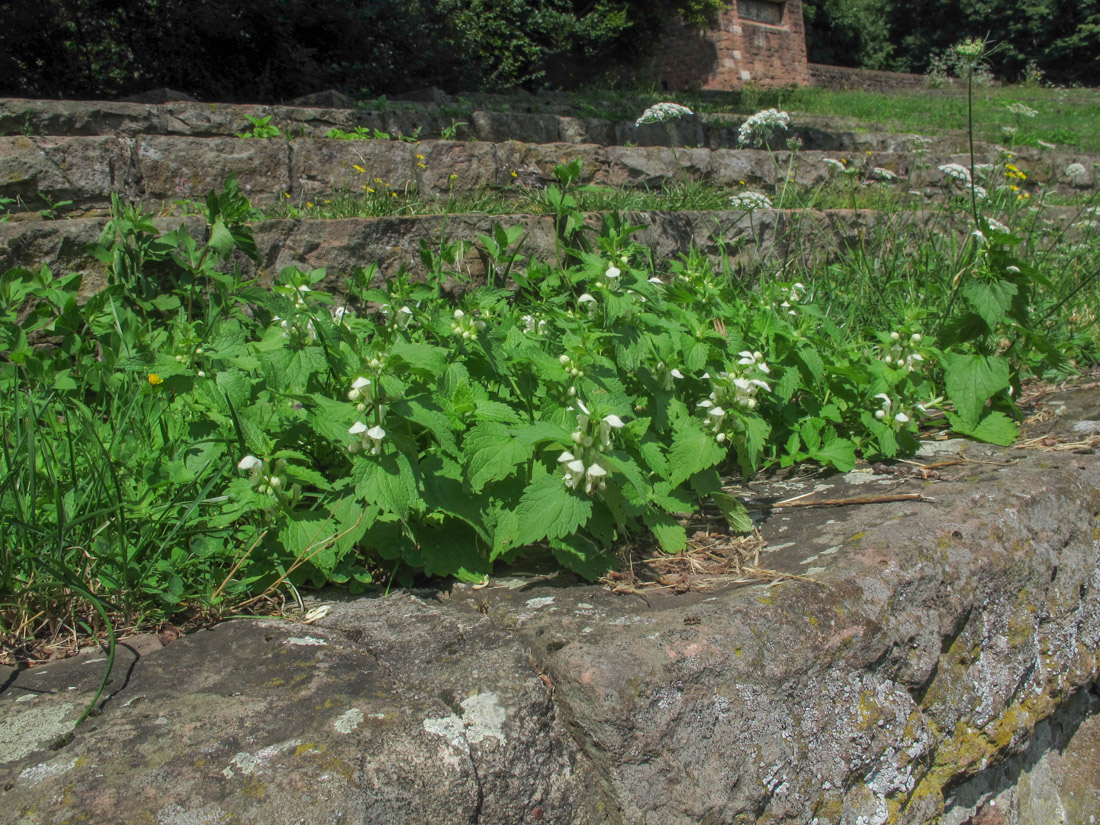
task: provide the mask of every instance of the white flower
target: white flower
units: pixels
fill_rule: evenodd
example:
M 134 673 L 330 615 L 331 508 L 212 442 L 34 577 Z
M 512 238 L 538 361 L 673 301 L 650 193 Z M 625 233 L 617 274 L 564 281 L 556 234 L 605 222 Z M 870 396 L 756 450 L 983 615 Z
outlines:
M 238 470 L 245 472 L 250 472 L 259 469 L 262 465 L 262 461 L 253 455 L 245 455 L 240 461 L 237 466 Z
M 1039 147 L 1052 150 L 1058 148 L 1055 144 L 1044 141 L 1040 139 L 1036 141 Z
M 730 203 L 733 208 L 751 212 L 760 209 L 772 209 L 773 205 L 770 199 L 764 194 L 755 192 L 741 192 L 730 197 Z
M 882 409 L 875 412 L 875 418 L 879 420 L 885 419 L 889 414 L 893 403 L 889 396 L 884 393 L 880 393 L 874 397 L 883 399 Z
M 971 184 L 971 172 L 965 167 L 956 163 L 950 163 L 938 167 L 939 171 L 943 172 L 947 177 L 967 184 Z
M 826 158 L 821 161 L 829 167 L 842 172 L 846 170 L 845 165 L 841 161 L 831 158 Z
M 738 141 L 739 145 L 743 146 L 750 143 L 755 146 L 760 146 L 768 140 L 776 129 L 787 130 L 790 125 L 790 117 L 787 113 L 771 108 L 756 113 L 747 119 L 739 129 Z
M 402 306 L 397 313 L 397 319 L 396 323 L 397 327 L 402 329 L 407 328 L 413 319 L 413 311 L 407 306 Z
M 605 273 L 605 277 L 610 280 L 615 280 L 619 278 L 622 272 L 618 268 L 613 265 L 610 265 Z
M 1035 118 L 1039 112 L 1019 102 L 1014 102 L 1006 107 L 1008 112 L 1016 116 L 1021 117 Z
M 1002 223 L 992 218 L 986 218 L 989 229 L 1002 234 L 1010 234 L 1010 229 Z
M 681 379 L 684 377 L 680 370 L 674 368 L 669 373 L 673 378 L 677 379 Z
M 740 359 L 738 360 L 739 365 L 755 367 L 765 374 L 770 374 L 770 368 L 762 361 L 763 356 L 759 351 L 753 352 L 746 351 L 739 352 Z
M 332 315 L 334 323 L 338 324 L 342 324 L 345 318 L 350 312 L 346 306 L 340 306 L 332 308 Z
M 895 181 L 898 180 L 898 175 L 887 169 L 880 167 L 873 167 L 870 172 L 871 176 L 887 182 Z
M 636 127 L 653 123 L 662 123 L 683 118 L 694 114 L 689 108 L 672 102 L 660 102 L 646 109 L 635 123 Z
M 1084 165 L 1078 162 L 1075 162 L 1068 165 L 1065 170 L 1065 175 L 1074 180 L 1075 184 L 1080 179 L 1084 180 L 1087 176 L 1087 171 Z
M 380 455 L 382 442 L 386 434 L 384 430 L 379 426 L 368 427 L 365 423 L 357 420 L 349 429 L 349 435 L 358 436 L 358 440 L 349 445 L 348 449 L 350 453 L 354 454 L 358 452 L 368 452 L 372 455 Z
M 987 199 L 988 195 L 987 190 L 983 187 L 978 185 L 974 185 L 973 190 L 974 196 L 976 200 L 983 200 Z
M 655 276 L 648 279 L 648 282 L 657 285 L 664 285 L 664 282 L 658 277 Z

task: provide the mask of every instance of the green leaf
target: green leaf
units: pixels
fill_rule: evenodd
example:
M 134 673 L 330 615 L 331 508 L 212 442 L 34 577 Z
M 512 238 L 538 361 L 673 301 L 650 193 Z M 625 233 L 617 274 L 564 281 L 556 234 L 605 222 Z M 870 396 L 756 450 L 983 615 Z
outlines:
M 996 393 L 1010 386 L 1010 369 L 1008 361 L 1002 357 L 948 352 L 944 354 L 946 392 L 948 396 L 955 405 L 964 428 L 976 428 L 984 403 Z
M 683 526 L 671 516 L 658 512 L 650 512 L 643 515 L 643 520 L 657 539 L 663 551 L 669 554 L 675 554 L 683 551 L 687 545 L 687 534 Z
M 846 438 L 834 438 L 818 449 L 809 450 L 810 457 L 824 465 L 833 467 L 841 472 L 849 472 L 855 468 L 855 444 Z
M 711 498 L 721 511 L 730 527 L 734 532 L 743 533 L 751 532 L 754 528 L 753 522 L 745 505 L 738 498 L 723 492 L 715 492 L 711 494 Z
M 962 289 L 962 293 L 980 317 L 984 320 L 991 330 L 996 328 L 1004 319 L 1018 290 L 1017 284 L 1003 280 L 974 280 L 967 283 Z
M 377 504 L 384 510 L 395 514 L 402 519 L 407 518 L 411 509 L 419 507 L 423 504 L 418 491 L 418 473 L 407 456 L 402 453 L 377 457 L 365 457 L 354 462 L 352 476 L 356 483 L 355 492 L 363 500 Z
M 501 424 L 491 422 L 479 425 L 469 432 L 464 439 L 463 450 L 466 456 L 466 469 L 470 485 L 474 492 L 480 492 L 487 483 L 504 479 L 513 474 L 515 467 L 531 458 L 533 454 L 533 446 L 512 437 L 508 428 Z
M 605 552 L 588 537 L 581 535 L 575 535 L 562 539 L 549 542 L 555 559 L 562 565 L 590 581 L 595 581 L 614 567 L 616 560 L 614 556 Z
M 220 371 L 215 377 L 216 385 L 229 400 L 232 405 L 237 408 L 243 407 L 251 399 L 252 382 L 244 372 L 236 369 Z
M 992 411 L 981 419 L 975 427 L 967 427 L 959 416 L 950 413 L 946 414 L 953 430 L 961 434 L 969 436 L 977 440 L 1003 446 L 1009 446 L 1015 442 L 1019 434 L 1017 425 L 1004 413 L 997 411 Z
M 210 238 L 207 245 L 220 257 L 224 257 L 231 253 L 235 243 L 233 236 L 222 219 L 218 217 L 211 227 Z
M 449 419 L 426 395 L 402 400 L 395 403 L 392 408 L 392 412 L 416 423 L 430 431 L 441 447 L 449 454 L 455 456 L 459 455 L 459 448 Z
M 421 343 L 410 343 L 401 341 L 393 345 L 389 351 L 392 356 L 401 360 L 415 371 L 426 373 L 430 376 L 437 377 L 443 375 L 447 368 L 446 351 L 441 348 Z
M 673 422 L 673 446 L 669 453 L 670 474 L 669 481 L 676 487 L 697 472 L 719 463 L 726 455 L 725 449 L 721 447 L 710 433 L 706 432 L 698 421 L 689 417 L 680 417 Z
M 514 542 L 516 546 L 530 545 L 546 538 L 557 539 L 569 536 L 584 525 L 592 515 L 592 501 L 566 488 L 561 475 L 555 473 L 541 476 L 530 484 L 524 492 L 515 512 L 519 523 L 519 530 Z
M 802 378 L 798 370 L 794 368 L 786 368 L 780 380 L 775 384 L 774 393 L 777 398 L 785 402 L 789 400 L 799 388 L 802 382 Z

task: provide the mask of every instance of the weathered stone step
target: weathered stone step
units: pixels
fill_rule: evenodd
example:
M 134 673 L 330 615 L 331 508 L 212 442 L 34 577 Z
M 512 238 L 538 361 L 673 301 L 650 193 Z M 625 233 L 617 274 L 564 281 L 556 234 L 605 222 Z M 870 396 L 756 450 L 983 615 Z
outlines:
M 441 238 L 470 244 L 460 268 L 476 282 L 486 271 L 475 243 L 479 235 L 489 235 L 494 225 L 522 226 L 527 234 L 520 253 L 522 261 L 532 256 L 541 261 L 554 263 L 557 249 L 553 216 L 512 214 L 500 216 L 461 214 L 449 215 L 314 220 L 274 219 L 253 224 L 260 260 L 259 266 L 243 258 L 239 261 L 245 274 L 269 286 L 278 272 L 287 265 L 310 270 L 326 267 L 328 275 L 322 287 L 337 293 L 343 289 L 344 278 L 363 266 L 377 264 L 383 278 L 404 267 L 416 278 L 426 273 L 419 253 L 422 242 L 437 250 Z M 778 260 L 809 266 L 835 257 L 888 231 L 891 243 L 903 242 L 910 231 L 915 243 L 925 238 L 931 226 L 943 232 L 943 216 L 933 213 L 886 214 L 868 210 L 758 210 L 753 213 L 704 211 L 622 213 L 626 222 L 644 227 L 633 237 L 651 249 L 656 261 L 670 260 L 695 248 L 708 255 L 716 266 L 727 256 L 737 275 L 751 279 Z M 107 224 L 105 217 L 68 220 L 0 223 L 0 272 L 18 266 L 36 269 L 45 263 L 56 273 L 83 273 L 85 295 L 105 285 L 105 265 L 88 252 Z M 206 228 L 201 218 L 155 218 L 154 223 L 165 233 L 183 224 L 194 237 L 202 239 Z M 1073 208 L 1051 208 L 1045 213 L 1055 232 L 1079 217 Z M 603 214 L 589 213 L 585 224 L 598 230 Z M 972 231 L 964 216 L 957 227 L 960 237 Z M 1079 231 L 1069 227 L 1064 236 L 1068 242 L 1078 237 Z
M 259 207 L 267 208 L 287 197 L 296 205 L 344 191 L 359 195 L 364 187 L 390 187 L 401 192 L 413 188 L 422 198 L 492 189 L 542 188 L 552 181 L 554 167 L 580 157 L 584 167 L 583 182 L 618 187 L 658 188 L 667 183 L 697 181 L 734 190 L 746 186 L 772 191 L 790 180 L 800 187 L 815 187 L 837 173 L 824 162 L 838 153 L 744 150 L 517 143 L 347 141 L 307 138 L 295 141 L 157 136 L 117 137 L 14 137 L 0 137 L 0 196 L 17 200 L 15 211 L 35 212 L 65 201 L 72 212 L 107 209 L 111 192 L 158 210 L 176 201 L 203 199 L 209 190 L 221 187 L 230 174 L 237 174 L 242 191 Z M 1026 149 L 1013 160 L 1028 177 L 1028 186 L 1043 185 L 1062 193 L 1091 190 L 1096 184 L 1095 156 Z M 909 180 L 908 187 L 938 187 L 945 175 L 937 167 L 948 162 L 969 165 L 969 156 L 881 152 L 838 156 L 867 172 L 877 166 Z M 1001 154 L 991 150 L 978 156 L 978 163 L 998 164 Z M 1083 173 L 1071 179 L 1065 172 L 1076 162 Z
M 569 143 L 584 144 L 737 148 L 739 129 L 746 115 L 707 113 L 673 123 L 636 126 L 634 120 L 575 116 L 559 105 L 554 112 L 513 112 L 449 105 L 407 105 L 381 110 L 171 102 L 162 104 L 0 99 L 0 135 L 61 136 L 153 135 L 195 137 L 229 137 L 253 128 L 248 118 L 267 118 L 286 138 L 325 137 L 332 128 L 350 132 L 360 127 L 406 138 L 436 139 L 452 129 L 454 138 L 486 142 Z M 798 137 L 806 148 L 830 151 L 905 151 L 920 147 L 914 136 L 862 130 L 852 119 L 793 113 L 792 129 L 776 138 L 775 145 L 783 148 L 788 137 Z M 954 133 L 930 139 L 937 151 L 960 152 L 966 147 L 965 135 Z
M 71 729 L 103 675 L 103 652 L 18 672 L 0 670 L 0 776 L 8 822 L 35 825 L 63 822 L 274 825 L 309 823 L 560 825 L 759 825 L 946 822 L 1089 823 L 1100 817 L 1097 701 L 1100 640 L 1100 460 L 1094 455 L 1026 450 L 991 451 L 957 441 L 931 444 L 936 460 L 964 464 L 935 481 L 869 473 L 755 481 L 749 494 L 761 502 L 812 496 L 837 500 L 897 492 L 926 494 L 926 500 L 763 512 L 761 566 L 792 576 L 781 582 L 714 583 L 708 592 L 646 591 L 641 599 L 555 577 L 503 572 L 482 590 L 465 585 L 377 597 L 322 593 L 330 612 L 313 625 L 275 619 L 238 619 L 165 646 L 153 635 L 126 640 L 98 715 Z M 1043 407 L 1044 435 L 1076 441 L 1084 418 L 1095 427 L 1096 389 L 1058 393 Z

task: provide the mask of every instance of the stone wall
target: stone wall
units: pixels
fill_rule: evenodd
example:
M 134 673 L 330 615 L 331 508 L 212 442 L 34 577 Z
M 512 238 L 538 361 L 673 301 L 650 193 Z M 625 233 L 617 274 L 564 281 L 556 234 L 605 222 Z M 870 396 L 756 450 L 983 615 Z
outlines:
M 808 64 L 808 72 L 813 86 L 845 90 L 861 90 L 879 92 L 886 92 L 902 89 L 924 90 L 928 79 L 923 75 L 881 71 L 817 64 Z
M 702 30 L 690 25 L 675 24 L 670 26 L 650 60 L 648 70 L 652 80 L 660 87 L 669 90 L 689 89 L 735 90 L 752 81 L 763 86 L 808 85 L 811 81 L 807 58 L 801 0 L 730 0 L 729 8 L 720 13 L 716 27 L 710 30 Z

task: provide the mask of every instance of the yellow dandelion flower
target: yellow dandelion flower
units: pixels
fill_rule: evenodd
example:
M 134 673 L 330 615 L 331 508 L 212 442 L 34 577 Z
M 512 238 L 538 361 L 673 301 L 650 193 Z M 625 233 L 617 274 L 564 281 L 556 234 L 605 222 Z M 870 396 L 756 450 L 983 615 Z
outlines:
M 378 184 L 382 184 L 382 180 L 380 178 L 376 177 L 374 180 L 374 183 Z
M 424 160 L 425 158 L 425 156 L 421 154 L 417 154 L 416 157 L 420 160 Z
M 417 166 L 421 169 L 426 169 L 426 165 L 423 163 L 418 163 Z
M 511 177 L 515 178 L 519 177 L 517 171 L 513 170 L 511 170 Z
M 365 169 L 362 167 L 358 165 L 353 165 L 353 169 L 360 173 L 365 173 Z
M 307 208 L 313 208 L 313 203 L 309 202 L 306 203 Z
M 150 385 L 155 386 L 163 383 L 163 379 L 159 375 L 151 372 L 148 376 L 148 381 Z

